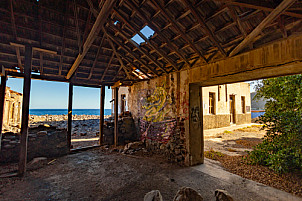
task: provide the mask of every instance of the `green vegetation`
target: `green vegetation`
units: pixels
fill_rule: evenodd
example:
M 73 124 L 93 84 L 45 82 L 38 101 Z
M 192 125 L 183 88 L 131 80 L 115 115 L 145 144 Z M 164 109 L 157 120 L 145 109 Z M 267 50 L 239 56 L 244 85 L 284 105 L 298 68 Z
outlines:
M 227 134 L 232 133 L 232 131 L 225 130 L 224 133 Z
M 209 151 L 205 151 L 204 153 L 206 158 L 212 159 L 213 160 L 217 160 L 223 157 L 224 155 L 223 153 L 215 151 L 212 149 Z
M 256 98 L 260 98 L 261 97 L 269 100 L 265 106 L 265 114 L 261 116 L 258 121 L 262 124 L 264 124 L 262 128 L 266 130 L 266 135 L 262 143 L 256 146 L 254 151 L 249 153 L 249 161 L 253 164 L 259 164 L 268 166 L 272 169 L 279 173 L 288 172 L 297 172 L 302 173 L 302 75 L 295 75 L 291 76 L 274 78 L 264 80 L 256 86 L 257 93 Z

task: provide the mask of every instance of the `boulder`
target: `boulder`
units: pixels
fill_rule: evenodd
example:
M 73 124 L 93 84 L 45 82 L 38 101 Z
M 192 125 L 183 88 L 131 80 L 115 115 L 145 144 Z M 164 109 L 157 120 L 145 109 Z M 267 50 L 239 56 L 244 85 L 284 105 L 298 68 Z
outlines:
M 216 201 L 233 201 L 233 198 L 232 197 L 227 191 L 219 189 L 216 189 L 215 192 Z
M 127 153 L 129 149 L 130 150 L 135 150 L 141 148 L 145 147 L 144 146 L 143 142 L 142 142 L 138 141 L 140 142 L 135 142 L 129 143 L 126 145 L 125 145 L 124 149 L 124 153 Z
M 203 199 L 201 195 L 196 191 L 193 189 L 189 187 L 182 187 L 177 193 L 174 198 L 173 201 L 203 201 Z
M 144 196 L 144 201 L 163 201 L 162 195 L 161 194 L 159 190 L 153 190 L 149 192 Z

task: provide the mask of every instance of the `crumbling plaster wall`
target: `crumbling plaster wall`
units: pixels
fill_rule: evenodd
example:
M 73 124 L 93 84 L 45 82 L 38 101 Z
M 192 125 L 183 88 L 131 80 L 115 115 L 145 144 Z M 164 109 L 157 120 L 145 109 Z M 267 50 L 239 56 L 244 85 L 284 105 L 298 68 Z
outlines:
M 134 84 L 130 89 L 129 102 L 129 109 L 132 113 L 138 126 L 140 134 L 145 136 L 156 135 L 160 138 L 152 140 L 161 142 L 162 133 L 151 129 L 147 130 L 150 123 L 155 125 L 154 118 L 149 121 L 145 121 L 146 117 L 152 111 L 159 115 L 163 114 L 163 118 L 176 120 L 176 126 L 172 125 L 162 128 L 169 128 L 166 132 L 176 127 L 175 132 L 169 132 L 167 140 L 161 143 L 168 144 L 173 140 L 173 147 L 181 145 L 181 152 L 185 152 L 182 158 L 187 165 L 191 165 L 198 164 L 203 162 L 203 138 L 202 119 L 198 122 L 199 114 L 202 114 L 202 105 L 200 95 L 200 87 L 210 86 L 258 79 L 285 75 L 302 73 L 302 35 L 297 35 L 264 46 L 251 51 L 234 56 L 223 60 L 208 64 L 204 64 L 199 61 L 196 62 L 193 67 L 184 66 L 179 73 L 171 73 L 168 75 L 155 78 L 151 80 Z M 165 95 L 171 98 L 171 104 L 168 100 L 164 107 L 159 106 L 150 107 L 152 100 L 152 95 L 158 87 L 163 86 L 162 84 L 166 84 L 160 91 L 166 91 Z M 173 136 L 180 136 L 180 142 L 174 141 Z M 172 83 L 170 82 L 172 77 L 174 79 Z M 146 113 L 149 108 L 150 112 Z M 153 104 L 157 104 L 155 100 Z M 144 121 L 148 123 L 142 124 Z
M 135 120 L 136 126 L 141 139 L 152 145 L 157 147 L 167 154 L 171 160 L 174 160 L 178 162 L 183 162 L 185 159 L 187 154 L 186 147 L 185 134 L 188 129 L 189 123 L 188 124 L 189 114 L 189 95 L 188 72 L 186 71 L 176 73 L 172 73 L 168 75 L 159 77 L 151 80 L 138 83 L 130 87 L 129 100 L 128 106 Z

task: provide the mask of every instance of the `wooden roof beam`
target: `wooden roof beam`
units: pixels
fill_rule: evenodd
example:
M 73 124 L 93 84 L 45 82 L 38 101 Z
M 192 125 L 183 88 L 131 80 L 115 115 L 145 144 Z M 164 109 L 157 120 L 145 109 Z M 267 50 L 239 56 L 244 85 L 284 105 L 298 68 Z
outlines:
M 150 28 L 155 31 L 155 32 L 162 40 L 163 41 L 168 44 L 170 50 L 171 47 L 172 52 L 174 52 L 181 58 L 190 66 L 192 66 L 191 65 L 188 60 L 188 59 L 184 58 L 186 57 L 178 51 L 178 47 L 174 44 L 170 42 L 170 40 L 162 34 L 158 27 L 150 20 L 146 17 L 142 11 L 130 0 L 126 0 L 128 4 L 129 4 L 131 8 L 135 9 L 136 11 L 141 17 L 145 23 L 147 23 Z
M 196 11 L 188 0 L 182 0 L 189 8 L 192 13 L 195 17 L 199 23 L 199 25 L 200 23 L 211 40 L 219 50 L 222 54 L 222 55 L 227 56 L 226 52 L 225 51 L 222 47 L 218 41 L 218 40 L 211 30 L 209 28 L 198 12 Z
M 114 42 L 125 51 L 135 59 L 142 65 L 153 73 L 157 76 L 160 75 L 156 72 L 155 71 L 155 70 L 151 68 L 144 63 L 135 55 L 130 51 L 121 43 L 113 36 L 107 32 L 107 34 L 111 39 Z M 140 68 L 139 70 L 141 70 Z M 149 75 L 148 77 L 150 77 Z
M 235 55 L 239 52 L 245 47 L 252 42 L 254 38 L 258 36 L 258 35 L 264 28 L 278 17 L 283 13 L 284 13 L 286 9 L 290 7 L 296 0 L 284 0 L 265 18 L 244 40 L 230 53 L 230 56 L 234 56 Z
M 122 60 L 118 52 L 117 52 L 115 47 L 112 41 L 106 33 L 107 40 L 108 40 L 110 45 L 112 48 L 114 53 L 118 59 L 120 63 L 121 66 L 118 71 L 116 75 L 116 77 L 121 69 L 122 68 L 123 68 L 128 78 L 131 79 L 131 77 L 126 68 L 123 61 Z
M 170 63 L 175 70 L 178 70 L 177 64 L 169 58 L 167 54 L 159 48 L 157 46 L 153 41 L 151 41 L 141 33 L 139 29 L 135 27 L 127 20 L 115 9 L 114 10 L 114 11 L 118 17 L 119 18 L 134 32 L 138 34 L 141 37 L 159 54 L 169 63 Z
M 270 12 L 274 10 L 274 8 L 271 8 L 263 6 L 256 5 L 249 3 L 243 2 L 239 2 L 232 0 L 216 0 L 214 1 L 219 1 L 229 4 L 241 7 L 249 8 L 259 10 Z M 302 14 L 286 11 L 281 14 L 297 18 L 302 18 Z
M 105 35 L 104 33 L 102 38 L 96 54 L 93 64 L 90 70 L 90 75 L 89 73 L 88 79 L 91 79 L 93 72 L 94 69 L 98 61 L 99 55 L 101 51 L 101 47 L 102 47 L 105 36 Z
M 182 35 L 182 37 L 190 46 L 193 50 L 194 51 L 207 63 L 208 63 L 206 57 L 205 59 L 204 53 L 201 53 L 187 36 L 182 29 L 178 26 L 176 21 L 175 20 L 171 18 L 170 14 L 168 14 L 168 10 L 164 10 L 164 8 L 156 1 L 158 0 L 153 0 L 152 3 L 153 4 L 158 8 L 169 22 L 172 23 L 173 27 L 177 30 L 178 33 Z
M 79 66 L 82 61 L 90 48 L 96 37 L 99 33 L 104 24 L 112 10 L 116 1 L 117 0 L 109 0 L 111 1 L 106 1 L 103 6 L 97 17 L 95 22 L 83 46 L 83 52 L 78 55 L 74 63 L 70 69 L 66 77 L 68 79 L 70 79 L 76 70 Z
M 167 73 L 168 75 L 168 73 L 161 64 L 160 64 L 154 59 L 152 57 L 149 53 L 145 51 L 131 39 L 130 39 L 123 33 L 121 29 L 116 28 L 116 27 L 111 25 L 110 27 L 114 30 L 116 31 L 130 43 L 135 47 L 136 47 L 136 49 L 148 58 L 153 63 L 165 73 Z
M 114 56 L 114 52 L 112 52 L 112 55 L 105 70 L 104 70 L 103 74 L 101 78 L 101 84 L 103 82 L 104 78 L 105 77 L 108 70 L 111 64 L 112 60 Z

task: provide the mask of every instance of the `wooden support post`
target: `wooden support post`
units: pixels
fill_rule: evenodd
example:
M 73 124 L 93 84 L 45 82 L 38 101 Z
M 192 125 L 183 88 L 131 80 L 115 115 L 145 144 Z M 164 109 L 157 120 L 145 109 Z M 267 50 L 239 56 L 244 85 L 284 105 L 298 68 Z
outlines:
M 23 94 L 22 113 L 21 130 L 20 151 L 19 165 L 18 170 L 18 174 L 19 176 L 23 176 L 26 170 L 27 155 L 27 151 L 28 131 L 29 109 L 30 97 L 31 77 L 32 54 L 32 47 L 28 45 L 26 46 L 25 47 L 25 56 L 24 75 Z
M 117 146 L 118 144 L 118 92 L 119 88 L 117 87 L 115 88 L 114 89 L 114 145 Z
M 0 151 L 1 151 L 2 135 L 3 118 L 4 112 L 5 95 L 6 91 L 6 85 L 7 75 L 5 72 L 5 75 L 1 76 L 1 80 L 0 93 L 0 111 L 3 111 L 1 112 L 0 113 Z
M 101 145 L 103 144 L 104 128 L 104 105 L 105 99 L 104 101 L 105 97 L 105 88 L 104 84 L 101 88 L 100 101 L 100 120 L 99 137 L 99 144 Z
M 71 83 L 69 83 L 69 89 L 68 106 L 68 122 L 67 135 L 68 147 L 71 148 L 71 140 L 72 124 L 72 109 L 73 93 L 73 84 Z

